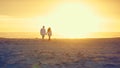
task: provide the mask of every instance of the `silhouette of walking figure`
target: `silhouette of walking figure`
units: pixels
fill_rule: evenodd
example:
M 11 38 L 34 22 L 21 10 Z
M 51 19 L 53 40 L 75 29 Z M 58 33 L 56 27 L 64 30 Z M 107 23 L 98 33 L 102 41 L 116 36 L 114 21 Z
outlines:
M 49 27 L 47 31 L 47 34 L 49 38 L 47 39 L 50 40 L 51 40 L 52 32 L 51 28 Z
M 46 34 L 46 31 L 45 26 L 43 26 L 40 31 L 40 35 L 41 34 L 43 41 Z

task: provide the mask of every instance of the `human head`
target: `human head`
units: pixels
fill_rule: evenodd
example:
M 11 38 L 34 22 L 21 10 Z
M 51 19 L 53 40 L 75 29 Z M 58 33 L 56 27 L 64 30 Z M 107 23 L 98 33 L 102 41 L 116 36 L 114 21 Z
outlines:
M 45 26 L 42 27 L 45 28 Z
M 48 29 L 49 30 L 51 30 L 50 26 Z
M 48 28 L 51 29 L 51 27 Z

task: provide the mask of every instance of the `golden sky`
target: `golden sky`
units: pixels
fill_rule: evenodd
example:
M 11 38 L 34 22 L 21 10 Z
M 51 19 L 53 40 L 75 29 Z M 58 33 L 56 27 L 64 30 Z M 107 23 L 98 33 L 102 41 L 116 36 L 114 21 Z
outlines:
M 73 36 L 74 37 L 81 37 L 78 35 L 83 34 L 85 34 L 84 35 L 91 32 L 120 32 L 120 0 L 0 0 L 0 32 L 39 32 L 39 29 L 44 25 L 45 25 L 47 29 L 50 26 L 56 34 L 57 34 L 69 37 Z

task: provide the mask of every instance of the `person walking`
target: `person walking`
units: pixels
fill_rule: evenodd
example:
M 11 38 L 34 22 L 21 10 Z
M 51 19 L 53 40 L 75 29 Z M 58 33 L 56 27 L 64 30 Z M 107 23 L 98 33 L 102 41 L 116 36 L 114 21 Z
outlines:
M 51 28 L 49 27 L 47 30 L 48 40 L 51 40 L 52 32 Z
M 40 31 L 40 35 L 41 34 L 43 41 L 46 34 L 46 31 L 45 26 L 43 26 Z

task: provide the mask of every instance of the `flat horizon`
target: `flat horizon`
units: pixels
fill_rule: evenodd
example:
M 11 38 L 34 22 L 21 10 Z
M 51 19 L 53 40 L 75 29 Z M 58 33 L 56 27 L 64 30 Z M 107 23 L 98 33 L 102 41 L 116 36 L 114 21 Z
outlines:
M 88 38 L 115 38 L 120 37 L 120 32 L 94 32 L 90 35 L 85 37 L 86 36 L 81 37 L 83 36 L 79 37 L 70 37 L 72 38 L 68 37 L 64 37 L 57 35 L 53 34 L 52 39 L 75 39 Z M 40 36 L 39 32 L 0 32 L 0 38 L 33 38 L 31 39 L 36 38 L 38 39 L 41 38 L 41 34 Z M 47 36 L 45 36 L 45 39 L 47 39 Z
M 51 34 L 53 34 L 52 38 L 97 38 L 116 37 L 120 37 L 120 34 L 118 33 L 99 33 L 102 32 L 120 32 L 120 15 L 119 11 L 120 11 L 119 7 L 120 5 L 120 1 L 116 0 L 19 0 L 21 1 L 15 0 L 0 0 L 0 32 L 9 32 L 7 33 L 0 34 L 0 37 L 5 37 L 12 38 L 10 37 L 19 38 L 40 38 L 39 32 L 43 25 L 44 26 L 45 26 L 46 31 L 50 26 L 53 33 Z M 12 32 L 37 32 L 35 33 L 13 33 L 9 33 Z M 95 32 L 97 33 L 92 33 Z

